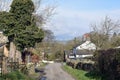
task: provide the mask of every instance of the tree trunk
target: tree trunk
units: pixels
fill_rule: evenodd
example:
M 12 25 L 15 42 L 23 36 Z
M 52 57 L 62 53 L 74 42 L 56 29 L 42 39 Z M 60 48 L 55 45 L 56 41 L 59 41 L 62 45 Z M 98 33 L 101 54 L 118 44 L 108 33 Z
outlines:
M 16 48 L 13 42 L 10 42 L 10 50 L 9 55 L 10 59 L 14 62 L 15 58 L 15 54 Z

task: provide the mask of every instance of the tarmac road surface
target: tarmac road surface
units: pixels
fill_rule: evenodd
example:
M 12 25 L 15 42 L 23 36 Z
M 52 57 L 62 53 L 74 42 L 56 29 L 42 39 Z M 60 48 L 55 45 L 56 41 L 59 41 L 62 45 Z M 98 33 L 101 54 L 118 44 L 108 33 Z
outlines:
M 60 63 L 52 63 L 54 64 L 49 64 L 45 67 L 45 71 L 46 75 L 43 76 L 47 78 L 44 80 L 76 80 L 72 77 L 70 76 L 72 75 L 70 75 L 61 68 L 62 64 Z

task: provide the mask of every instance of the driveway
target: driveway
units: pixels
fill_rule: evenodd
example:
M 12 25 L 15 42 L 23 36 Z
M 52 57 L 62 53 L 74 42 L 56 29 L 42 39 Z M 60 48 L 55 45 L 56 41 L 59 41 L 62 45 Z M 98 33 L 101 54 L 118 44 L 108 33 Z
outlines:
M 52 63 L 54 64 L 49 64 L 45 67 L 45 71 L 46 75 L 45 74 L 46 80 L 76 80 L 73 78 L 66 72 L 61 68 L 62 64 L 60 63 Z

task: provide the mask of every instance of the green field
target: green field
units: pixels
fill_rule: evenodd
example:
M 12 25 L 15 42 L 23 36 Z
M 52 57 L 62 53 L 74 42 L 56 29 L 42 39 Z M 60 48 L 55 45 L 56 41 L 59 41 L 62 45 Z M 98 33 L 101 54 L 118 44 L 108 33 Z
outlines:
M 102 80 L 98 77 L 96 77 L 90 76 L 88 72 L 81 70 L 74 69 L 69 66 L 65 65 L 64 64 L 63 69 L 70 74 L 77 80 Z

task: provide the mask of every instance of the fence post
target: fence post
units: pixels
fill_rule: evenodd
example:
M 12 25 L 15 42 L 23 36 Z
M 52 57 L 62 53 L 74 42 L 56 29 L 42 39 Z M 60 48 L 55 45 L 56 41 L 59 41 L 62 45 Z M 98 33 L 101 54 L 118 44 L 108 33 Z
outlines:
M 3 59 L 3 55 L 0 55 L 0 75 L 2 78 L 3 69 L 2 71 L 3 66 L 2 68 Z

